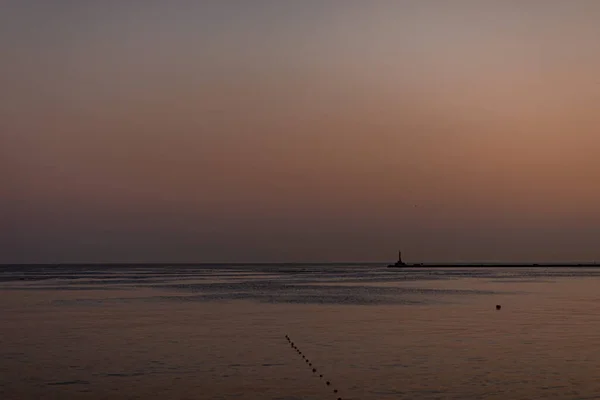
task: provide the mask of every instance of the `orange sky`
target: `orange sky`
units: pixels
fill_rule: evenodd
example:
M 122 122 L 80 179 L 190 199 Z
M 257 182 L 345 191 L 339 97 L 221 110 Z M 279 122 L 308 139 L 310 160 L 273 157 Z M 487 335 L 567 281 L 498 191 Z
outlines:
M 598 243 L 600 236 L 600 46 L 600 3 L 595 1 L 371 1 L 241 2 L 224 0 L 185 4 L 176 2 L 80 4 L 60 0 L 52 7 L 9 1 L 0 19 L 0 49 L 6 56 L 0 71 L 3 95 L 0 99 L 0 180 L 4 187 L 0 202 L 0 215 L 7 223 L 0 236 L 4 245 L 0 262 L 153 261 L 232 262 L 390 260 L 400 246 L 411 261 L 591 261 L 600 258 Z

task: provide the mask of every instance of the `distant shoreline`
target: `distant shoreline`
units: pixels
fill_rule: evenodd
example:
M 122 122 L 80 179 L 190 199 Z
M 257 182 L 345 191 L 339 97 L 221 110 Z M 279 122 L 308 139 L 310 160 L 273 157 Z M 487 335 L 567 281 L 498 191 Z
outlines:
M 53 267 L 62 268 L 66 267 L 71 268 L 107 267 L 111 268 L 134 267 L 178 267 L 182 268 L 205 267 L 300 267 L 354 266 L 375 267 L 386 267 L 390 264 L 382 262 L 357 262 L 315 263 L 200 263 L 166 263 L 162 262 L 160 263 L 12 263 L 0 264 L 0 268 L 23 267 Z M 424 263 L 406 264 L 406 266 L 390 268 L 399 270 L 408 269 L 431 268 L 540 268 L 570 268 L 574 267 L 593 268 L 593 267 L 600 268 L 600 263 L 588 262 L 590 263 Z

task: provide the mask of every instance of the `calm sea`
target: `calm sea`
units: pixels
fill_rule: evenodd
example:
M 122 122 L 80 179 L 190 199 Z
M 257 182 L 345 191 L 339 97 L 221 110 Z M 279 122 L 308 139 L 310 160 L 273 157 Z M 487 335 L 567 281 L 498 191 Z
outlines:
M 0 399 L 276 399 L 280 400 L 319 399 L 600 399 L 600 269 L 447 268 L 394 270 L 379 266 L 253 266 L 216 267 L 17 267 L 0 269 Z

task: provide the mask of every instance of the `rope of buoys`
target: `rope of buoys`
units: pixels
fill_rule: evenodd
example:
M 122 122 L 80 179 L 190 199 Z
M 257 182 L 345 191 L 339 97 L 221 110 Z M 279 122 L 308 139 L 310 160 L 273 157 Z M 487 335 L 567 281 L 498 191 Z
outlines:
M 301 354 L 302 358 L 305 362 L 310 367 L 313 374 L 317 374 L 318 370 L 313 364 L 302 352 L 291 339 L 288 335 L 285 335 L 286 340 L 287 340 L 293 350 L 294 349 L 300 356 Z M 325 383 L 327 387 L 331 387 L 332 386 L 331 381 L 327 380 L 326 379 Z M 334 388 L 332 393 L 336 394 L 338 393 L 338 389 Z M 320 379 L 324 379 L 323 373 L 322 375 L 320 372 L 319 377 Z M 342 398 L 337 396 L 337 400 L 342 400 Z

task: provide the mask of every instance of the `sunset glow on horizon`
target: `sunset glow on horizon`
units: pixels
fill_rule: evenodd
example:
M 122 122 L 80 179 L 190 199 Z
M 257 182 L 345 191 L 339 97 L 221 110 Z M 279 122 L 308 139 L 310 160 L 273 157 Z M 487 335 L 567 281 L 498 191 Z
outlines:
M 147 2 L 8 1 L 0 14 L 0 48 L 2 52 L 0 112 L 0 215 L 7 223 L 0 234 L 0 262 L 259 262 L 392 261 L 400 246 L 409 262 L 499 261 L 551 262 L 600 261 L 600 1 L 513 1 L 359 0 Z

